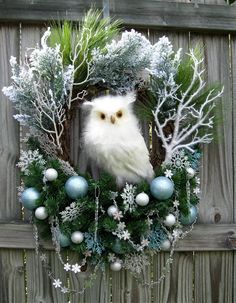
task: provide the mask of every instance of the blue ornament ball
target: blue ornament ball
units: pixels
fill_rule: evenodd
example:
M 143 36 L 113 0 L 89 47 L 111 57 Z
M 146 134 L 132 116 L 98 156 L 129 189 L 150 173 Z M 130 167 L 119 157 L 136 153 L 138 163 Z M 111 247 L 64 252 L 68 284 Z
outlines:
M 59 236 L 59 242 L 61 247 L 66 247 L 70 246 L 71 242 L 69 237 L 62 233 L 60 233 Z
M 40 196 L 40 194 L 38 190 L 35 188 L 32 187 L 25 189 L 21 196 L 22 205 L 26 208 L 30 210 L 33 210 L 37 208 L 37 204 L 36 203 Z
M 123 250 L 122 248 L 121 241 L 118 239 L 117 238 L 112 246 L 112 250 L 117 254 L 121 254 L 125 252 Z
M 85 196 L 86 196 L 88 189 L 88 184 L 84 177 L 78 176 L 71 176 L 67 181 L 65 185 L 65 189 L 68 196 L 73 199 L 81 198 Z
M 189 225 L 193 224 L 193 223 L 196 219 L 198 215 L 198 210 L 196 206 L 192 205 L 191 205 L 189 209 L 189 214 L 186 216 L 181 215 L 179 221 L 180 219 L 181 224 L 185 225 Z
M 163 176 L 161 176 L 152 180 L 151 184 L 150 185 L 150 189 L 151 193 L 156 199 L 160 200 L 164 200 L 169 199 L 172 195 L 174 191 L 174 185 L 172 181 L 168 178 Z

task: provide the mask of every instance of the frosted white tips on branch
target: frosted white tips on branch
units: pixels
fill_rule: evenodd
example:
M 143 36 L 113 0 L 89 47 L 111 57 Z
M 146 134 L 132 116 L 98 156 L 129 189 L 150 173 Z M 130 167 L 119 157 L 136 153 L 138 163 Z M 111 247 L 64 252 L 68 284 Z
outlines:
M 47 46 L 47 40 L 51 34 L 51 31 L 49 26 L 43 35 L 41 39 L 41 44 L 42 48 L 48 47 Z
M 180 149 L 186 149 L 193 153 L 194 149 L 194 146 L 202 143 L 210 143 L 212 140 L 212 134 L 208 132 L 208 129 L 213 127 L 213 122 L 214 116 L 212 115 L 212 111 L 215 106 L 215 103 L 218 98 L 222 96 L 223 88 L 218 91 L 215 89 L 210 90 L 202 104 L 197 106 L 194 101 L 204 90 L 206 82 L 203 81 L 203 75 L 205 70 L 200 66 L 203 62 L 203 58 L 198 59 L 194 54 L 194 50 L 190 50 L 189 55 L 192 61 L 192 66 L 193 74 L 189 85 L 185 91 L 183 92 L 178 89 L 180 88 L 174 81 L 171 86 L 171 87 L 164 83 L 165 87 L 158 91 L 159 98 L 158 98 L 156 107 L 153 114 L 156 125 L 156 134 L 162 141 L 163 146 L 166 151 L 165 161 L 169 161 L 172 157 L 173 153 Z M 163 113 L 163 105 L 170 99 L 172 99 L 176 105 L 175 109 L 171 110 L 164 120 L 160 121 L 160 114 Z M 165 133 L 164 129 L 170 121 L 174 126 L 174 130 L 171 135 Z M 206 129 L 203 133 L 199 132 L 200 129 Z M 194 87 L 194 93 L 192 91 Z

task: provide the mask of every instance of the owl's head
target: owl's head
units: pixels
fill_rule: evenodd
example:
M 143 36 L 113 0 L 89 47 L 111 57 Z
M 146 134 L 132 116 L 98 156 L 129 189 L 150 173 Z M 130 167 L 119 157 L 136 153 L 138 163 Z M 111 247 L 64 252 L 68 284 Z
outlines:
M 93 122 L 97 122 L 101 126 L 117 126 L 126 124 L 130 119 L 134 120 L 134 116 L 132 112 L 132 104 L 136 98 L 134 93 L 129 93 L 123 96 L 119 95 L 117 96 L 107 95 L 93 99 L 91 102 L 85 102 L 82 107 L 90 111 L 90 118 Z

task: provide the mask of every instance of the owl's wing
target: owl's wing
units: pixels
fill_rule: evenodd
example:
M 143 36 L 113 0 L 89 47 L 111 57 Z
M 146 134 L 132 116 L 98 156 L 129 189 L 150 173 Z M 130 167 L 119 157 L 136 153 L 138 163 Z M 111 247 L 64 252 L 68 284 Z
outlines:
M 149 158 L 149 153 L 143 138 L 141 135 L 135 137 L 134 140 L 130 140 L 129 143 L 125 142 L 117 148 L 113 155 L 114 157 L 114 161 L 119 162 L 119 166 L 120 170 L 123 170 L 123 173 L 132 174 L 145 179 L 151 179 L 153 176 L 153 169 L 150 163 Z

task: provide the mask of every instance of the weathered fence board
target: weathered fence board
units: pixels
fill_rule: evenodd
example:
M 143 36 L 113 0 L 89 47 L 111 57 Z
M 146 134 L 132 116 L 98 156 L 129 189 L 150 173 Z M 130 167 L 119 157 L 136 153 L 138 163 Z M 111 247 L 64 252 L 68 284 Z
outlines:
M 0 218 L 6 220 L 17 219 L 21 219 L 21 209 L 20 204 L 16 203 L 17 199 L 17 190 L 16 188 L 19 183 L 19 176 L 15 166 L 18 155 L 19 149 L 17 142 L 19 141 L 18 129 L 17 124 L 12 117 L 13 113 L 12 105 L 9 103 L 0 90 L 0 124 L 1 122 L 0 133 L 0 191 L 2 199 L 0 206 Z M 10 302 L 14 303 L 19 302 L 25 302 L 26 295 L 25 290 L 24 263 L 22 250 L 18 250 L 0 249 L 0 290 L 0 302 Z M 9 59 L 11 55 L 18 55 L 18 29 L 14 26 L 0 26 L 0 66 L 1 70 L 0 77 L 0 87 L 7 85 L 10 75 Z

